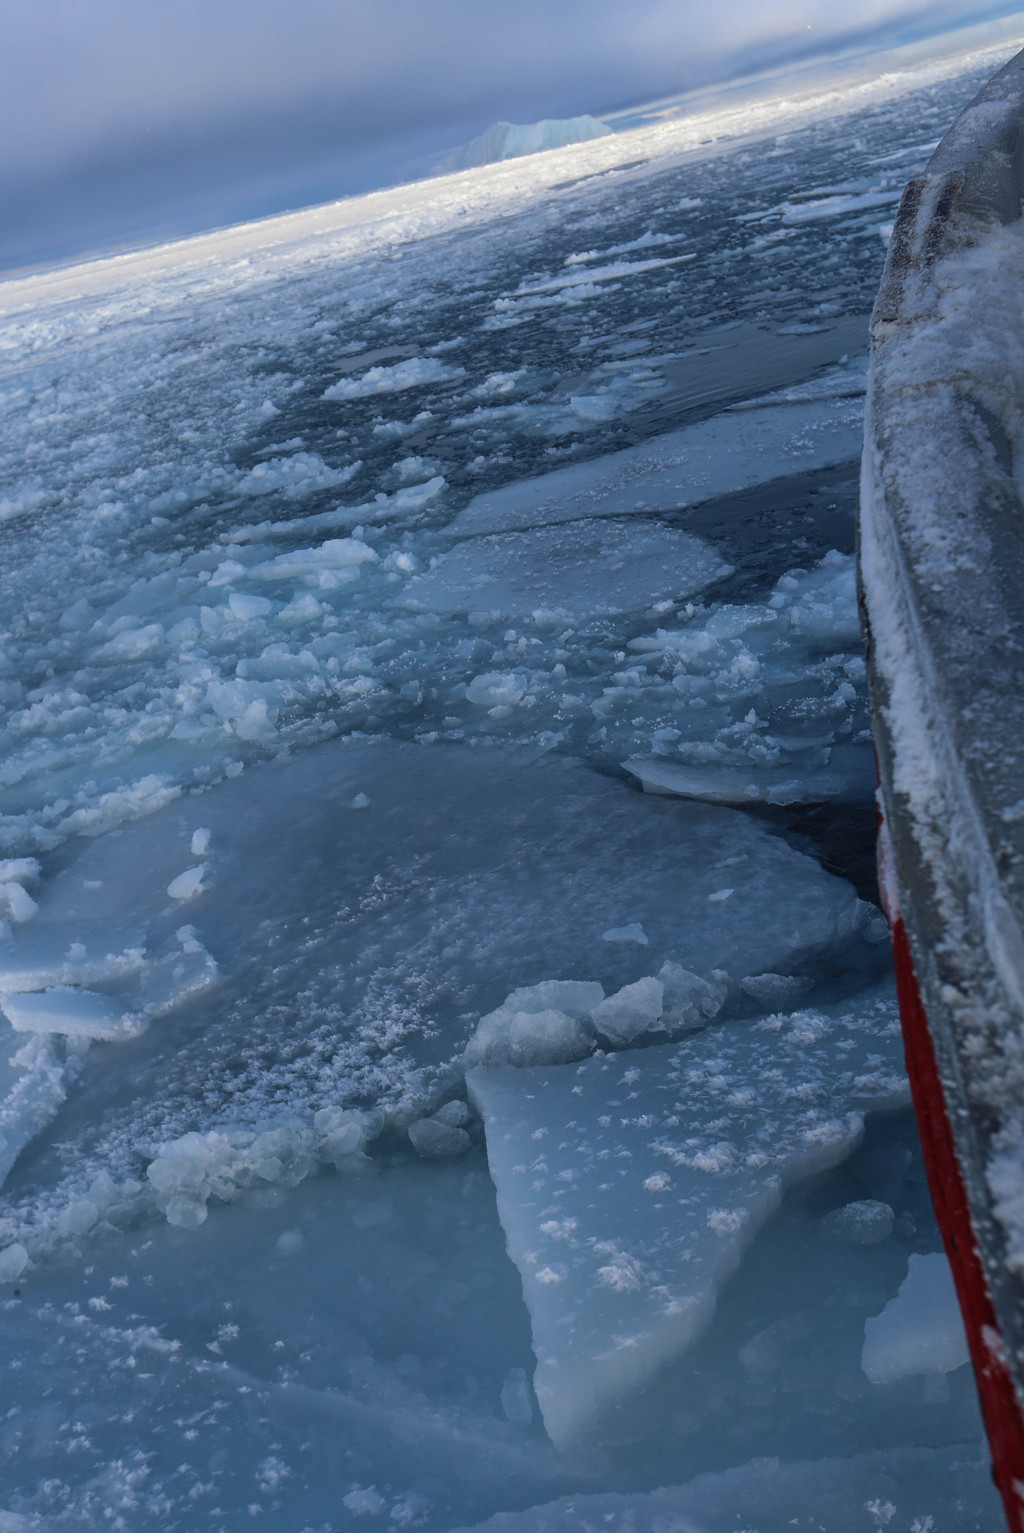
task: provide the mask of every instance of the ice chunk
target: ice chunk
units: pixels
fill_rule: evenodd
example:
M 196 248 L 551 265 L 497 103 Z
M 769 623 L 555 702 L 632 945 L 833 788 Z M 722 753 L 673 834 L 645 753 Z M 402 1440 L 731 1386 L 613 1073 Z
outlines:
M 777 1371 L 793 1348 L 803 1342 L 813 1332 L 815 1317 L 811 1311 L 797 1311 L 783 1317 L 756 1334 L 739 1349 L 738 1356 L 744 1368 L 752 1378 L 767 1376 Z
M 464 1060 L 467 1069 L 479 1066 L 561 1064 L 583 1058 L 595 1048 L 594 1035 L 579 1021 L 558 1010 L 525 1011 L 517 1010 L 506 1002 L 502 1007 L 482 1018 L 465 1051 Z
M 467 1069 L 479 1066 L 564 1063 L 584 1057 L 594 1049 L 593 1032 L 581 1023 L 604 998 L 603 986 L 593 982 L 549 980 L 513 991 L 499 1008 L 481 1018 L 465 1051 L 464 1060 Z
M 616 1047 L 624 1048 L 645 1032 L 657 1029 L 663 1010 L 664 988 L 660 980 L 652 977 L 645 977 L 622 988 L 595 1007 L 592 1018 L 595 1028 Z
M 849 1005 L 717 1028 L 685 1042 L 553 1068 L 473 1070 L 467 1077 L 471 1098 L 484 1118 L 489 1163 L 511 1256 L 519 1268 L 531 1318 L 537 1364 L 535 1386 L 548 1434 L 561 1447 L 583 1436 L 601 1414 L 688 1348 L 707 1324 L 720 1290 L 789 1184 L 840 1162 L 859 1141 L 865 1109 L 906 1102 L 897 1007 L 888 986 Z
M 16 1282 L 29 1263 L 29 1254 L 26 1248 L 18 1241 L 0 1250 L 0 1282 L 5 1283 Z
M 0 859 L 0 885 L 12 882 L 24 885 L 38 882 L 41 870 L 37 859 L 29 857 Z
M 459 544 L 430 569 L 408 581 L 397 604 L 442 613 L 494 612 L 512 616 L 541 612 L 573 618 L 647 608 L 662 600 L 680 600 L 726 577 L 731 569 L 708 543 L 678 529 L 652 524 L 633 526 L 584 520 L 573 524 L 474 539 Z
M 506 999 L 504 1006 L 521 1012 L 539 1012 L 551 1009 L 557 1010 L 576 1020 L 587 1018 L 604 997 L 604 989 L 599 983 L 591 981 L 565 980 L 545 980 L 532 985 L 515 989 Z
M 242 495 L 251 496 L 278 493 L 289 499 L 298 499 L 320 490 L 339 487 L 352 477 L 352 464 L 336 470 L 331 468 L 318 453 L 298 452 L 289 456 L 274 457 L 257 464 L 238 481 L 238 490 Z
M 637 779 L 647 793 L 677 796 L 724 804 L 769 803 L 782 805 L 865 798 L 867 785 L 866 774 L 859 757 L 849 760 L 840 752 L 835 763 L 819 770 L 799 771 L 792 765 L 735 767 L 724 764 L 694 765 L 667 760 L 632 757 L 623 762 L 624 769 Z
M 426 1158 L 455 1156 L 462 1154 L 469 1148 L 470 1139 L 463 1129 L 435 1118 L 415 1120 L 408 1128 L 408 1135 L 418 1154 Z
M 663 1003 L 662 1024 L 669 1033 L 680 1033 L 705 1027 L 719 1012 L 727 996 L 728 990 L 725 972 L 717 969 L 707 979 L 675 962 L 668 960 L 660 969 L 657 976 L 663 987 Z
M 861 451 L 863 401 L 840 399 L 797 403 L 726 412 L 707 420 L 647 441 L 635 447 L 480 494 L 457 516 L 452 529 L 459 536 L 492 533 L 595 517 L 671 511 L 800 472 L 858 460 Z
M 947 1258 L 941 1253 L 910 1255 L 908 1273 L 894 1299 L 890 1300 L 880 1314 L 866 1321 L 862 1361 L 863 1370 L 873 1384 L 887 1384 L 912 1376 L 946 1374 L 970 1360 L 960 1310 Z
M 888 1203 L 870 1199 L 852 1202 L 825 1215 L 821 1223 L 822 1234 L 828 1239 L 840 1243 L 854 1245 L 872 1245 L 886 1240 L 893 1231 L 895 1220 L 893 1209 Z
M 526 691 L 526 679 L 514 672 L 493 672 L 481 674 L 473 678 L 466 690 L 467 701 L 488 708 L 515 705 L 521 701 Z
M 328 539 L 318 546 L 282 554 L 270 561 L 250 566 L 245 572 L 248 578 L 263 581 L 277 581 L 301 577 L 316 577 L 327 574 L 353 580 L 358 578 L 360 566 L 377 561 L 379 557 L 373 549 L 357 538 Z
M 274 603 L 268 598 L 236 592 L 231 592 L 228 601 L 229 609 L 234 617 L 241 621 L 248 621 L 269 615 L 274 609 Z
M 251 1129 L 229 1129 L 193 1132 L 161 1145 L 147 1168 L 147 1177 L 155 1193 L 156 1205 L 171 1224 L 184 1228 L 196 1228 L 207 1218 L 209 1199 L 230 1203 L 244 1191 L 262 1184 L 295 1186 L 316 1168 L 315 1135 L 309 1128 L 287 1124 Z
M 643 946 L 648 945 L 648 939 L 642 925 L 636 921 L 623 926 L 610 928 L 602 934 L 602 941 L 613 943 L 636 943 Z
M 365 1153 L 366 1148 L 379 1131 L 381 1124 L 379 1115 L 332 1105 L 315 1113 L 313 1121 L 318 1161 L 332 1164 L 339 1172 L 356 1173 L 368 1168 L 370 1163 Z
M 468 1105 L 462 1100 L 456 1099 L 447 1103 L 433 1115 L 435 1121 L 454 1127 L 463 1127 L 470 1118 L 470 1111 Z
M 191 899 L 205 889 L 204 880 L 209 870 L 209 864 L 205 862 L 187 870 L 172 880 L 167 887 L 167 893 L 172 899 L 183 902 Z
M 533 1409 L 529 1383 L 525 1370 L 517 1367 L 509 1370 L 504 1379 L 500 1394 L 502 1409 L 507 1419 L 515 1425 L 529 1426 L 533 1419 Z
M 803 977 L 768 972 L 743 977 L 740 982 L 740 988 L 767 1010 L 792 1010 L 813 988 L 813 980 Z
M 211 830 L 206 827 L 200 827 L 193 831 L 190 844 L 190 849 L 194 857 L 204 858 L 209 852 L 212 834 Z
M 38 913 L 38 906 L 20 882 L 11 880 L 0 884 L 0 913 L 18 923 L 28 922 Z
M 108 996 L 73 987 L 60 985 L 38 993 L 0 994 L 0 1009 L 17 1032 L 56 1033 L 75 1038 L 115 1040 L 134 1037 L 144 1029 L 144 1022 Z
M 393 365 L 372 367 L 359 378 L 343 377 L 325 391 L 322 397 L 327 400 L 338 401 L 371 397 L 460 379 L 466 374 L 463 368 L 444 363 L 435 358 L 417 358 L 408 359 Z

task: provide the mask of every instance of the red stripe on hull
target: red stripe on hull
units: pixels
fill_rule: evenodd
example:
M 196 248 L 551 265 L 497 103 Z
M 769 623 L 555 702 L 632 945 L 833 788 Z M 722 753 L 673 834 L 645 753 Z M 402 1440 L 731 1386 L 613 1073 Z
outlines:
M 1009 1370 L 994 1305 L 974 1233 L 971 1212 L 930 1031 L 914 967 L 904 922 L 899 912 L 890 912 L 895 970 L 907 1066 L 932 1200 L 950 1263 L 964 1321 L 992 1457 L 995 1481 L 1004 1505 L 1010 1533 L 1024 1533 L 1024 1420 L 1013 1378 Z

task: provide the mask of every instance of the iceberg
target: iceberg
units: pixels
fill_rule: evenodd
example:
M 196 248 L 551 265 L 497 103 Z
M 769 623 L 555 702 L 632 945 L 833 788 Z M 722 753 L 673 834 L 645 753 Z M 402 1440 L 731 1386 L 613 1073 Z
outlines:
M 432 174 L 443 175 L 610 135 L 613 130 L 591 115 L 585 114 L 567 119 L 545 119 L 529 124 L 519 125 L 504 121 L 495 123 L 480 135 L 446 155 L 434 165 Z

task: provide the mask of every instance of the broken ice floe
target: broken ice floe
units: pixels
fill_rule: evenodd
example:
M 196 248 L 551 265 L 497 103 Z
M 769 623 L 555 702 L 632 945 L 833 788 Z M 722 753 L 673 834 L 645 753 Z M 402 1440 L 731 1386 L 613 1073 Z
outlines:
M 581 521 L 566 527 L 546 527 L 464 541 L 442 557 L 428 571 L 407 581 L 400 604 L 437 613 L 492 612 L 508 616 L 545 614 L 553 622 L 559 618 L 579 621 L 611 612 L 638 610 L 666 599 L 681 600 L 725 577 L 731 570 L 708 543 L 674 528 Z
M 726 412 L 705 421 L 647 441 L 641 445 L 478 495 L 456 518 L 452 529 L 460 535 L 493 533 L 593 517 L 676 510 L 783 476 L 857 460 L 861 447 L 863 412 L 860 400 L 828 399 Z
M 68 1031 L 86 1031 L 81 1011 L 72 1029 L 74 991 L 91 991 L 151 1025 L 145 1039 L 97 1045 L 84 1061 L 91 1112 L 103 1126 L 98 1138 L 81 1122 L 62 1151 L 69 1195 L 100 1166 L 118 1183 L 137 1174 L 142 1147 L 178 1141 L 186 1132 L 263 1132 L 275 1120 L 305 1124 L 326 1107 L 380 1107 L 397 1130 L 431 1114 L 471 1063 L 575 1059 L 610 1039 L 650 1041 L 706 1025 L 746 975 L 786 974 L 821 957 L 862 965 L 863 906 L 849 886 L 736 810 L 649 799 L 569 762 L 434 747 L 331 742 L 217 785 L 195 802 L 178 801 L 111 836 L 80 843 L 40 892 L 40 913 L 6 951 L 6 992 L 52 992 L 36 1007 L 62 1006 Z M 182 906 L 167 891 L 191 856 L 198 825 L 207 834 L 217 876 L 202 899 L 202 929 L 181 925 Z M 605 932 L 640 924 L 648 943 L 603 941 Z M 373 781 L 373 813 L 349 813 L 356 790 Z M 607 1032 L 590 1013 L 604 1003 Z
M 488 1157 L 510 1253 L 520 1270 L 538 1357 L 534 1385 L 549 1435 L 561 1446 L 580 1438 L 616 1400 L 640 1386 L 692 1344 L 714 1311 L 718 1293 L 789 1184 L 841 1161 L 859 1141 L 866 1109 L 895 1107 L 907 1101 L 896 1004 L 889 988 L 841 1006 L 713 1028 L 690 1041 L 542 1069 L 477 1069 L 467 1076 L 471 1097 L 485 1120 Z

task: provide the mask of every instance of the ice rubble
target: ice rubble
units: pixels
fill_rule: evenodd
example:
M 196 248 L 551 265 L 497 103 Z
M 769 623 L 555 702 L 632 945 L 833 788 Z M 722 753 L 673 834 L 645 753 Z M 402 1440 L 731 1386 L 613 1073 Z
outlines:
M 482 134 L 444 156 L 433 168 L 433 174 L 442 175 L 608 136 L 612 130 L 591 115 L 585 114 L 566 119 L 546 119 L 523 125 L 502 121 L 495 123 Z
M 631 1533 L 733 1533 L 737 1526 L 763 1533 L 864 1533 L 864 1529 L 888 1529 L 892 1533 L 923 1533 L 999 1526 L 999 1514 L 986 1456 L 971 1447 L 925 1448 L 870 1452 L 810 1462 L 781 1462 L 776 1458 L 761 1458 L 721 1472 L 702 1474 L 685 1484 L 647 1492 L 578 1494 L 520 1511 L 502 1512 L 475 1526 L 471 1533 L 575 1533 L 628 1528 Z
M 872 1384 L 887 1385 L 908 1377 L 944 1375 L 968 1362 L 969 1354 L 958 1302 L 947 1257 L 942 1253 L 911 1254 L 908 1273 L 896 1297 L 889 1301 L 880 1314 L 866 1321 L 862 1365 Z
M 661 1046 L 540 1069 L 475 1069 L 466 1076 L 472 1099 L 485 1119 L 488 1158 L 510 1254 L 519 1268 L 532 1323 L 537 1366 L 534 1385 L 549 1436 L 563 1448 L 579 1438 L 618 1398 L 640 1387 L 692 1344 L 714 1312 L 717 1294 L 790 1184 L 839 1162 L 859 1142 L 865 1110 L 894 1107 L 907 1101 L 896 1001 L 889 987 L 840 1006 L 713 1028 L 680 1045 Z

